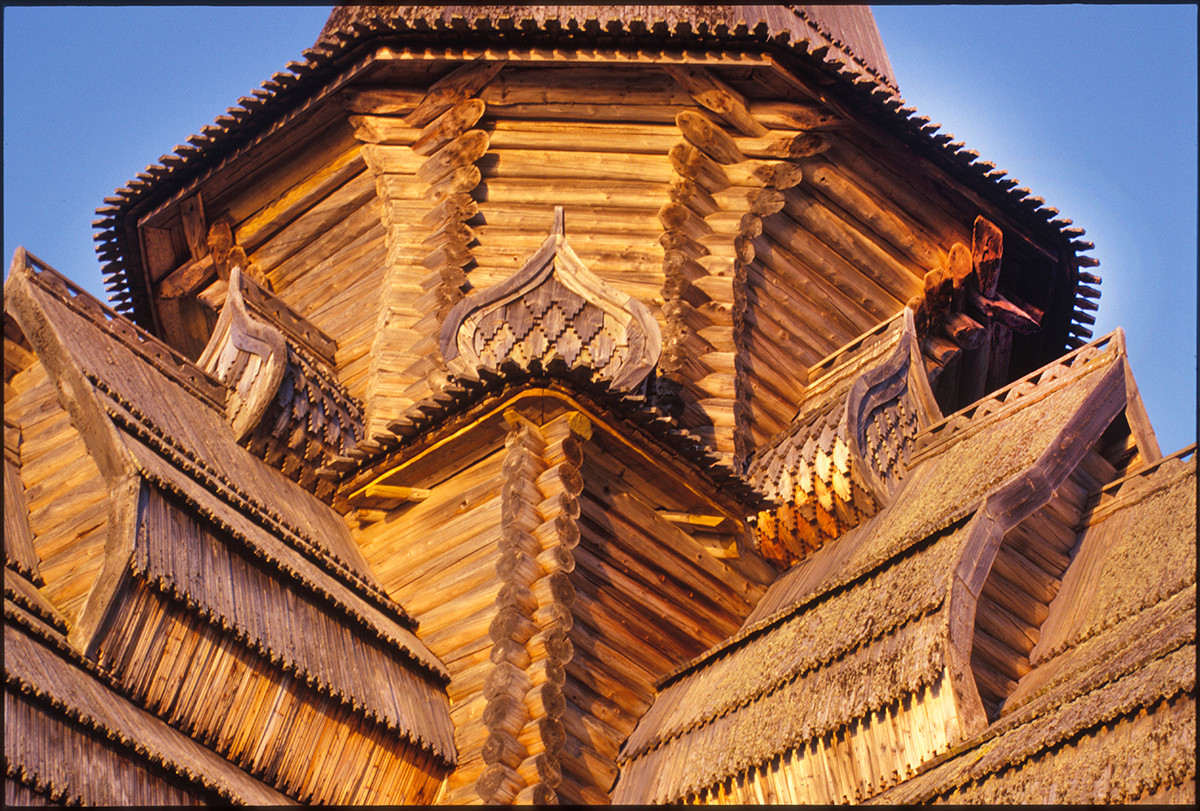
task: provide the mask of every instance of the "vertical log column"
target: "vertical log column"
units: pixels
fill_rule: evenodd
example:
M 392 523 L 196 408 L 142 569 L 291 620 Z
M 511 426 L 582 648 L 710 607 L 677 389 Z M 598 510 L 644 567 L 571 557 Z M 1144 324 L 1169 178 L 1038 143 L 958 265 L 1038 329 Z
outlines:
M 465 292 L 474 234 L 465 223 L 479 211 L 471 193 L 481 180 L 476 163 L 489 147 L 489 134 L 474 127 L 485 111 L 484 101 L 472 97 L 499 70 L 503 63 L 472 63 L 456 69 L 432 86 L 420 103 L 405 116 L 376 114 L 351 116 L 357 137 L 366 144 L 362 154 L 375 175 L 382 219 L 387 230 L 388 260 L 372 353 L 367 409 L 367 436 L 374 436 L 398 419 L 416 401 L 441 388 L 440 361 L 436 340 L 442 317 Z
M 561 763 L 565 734 L 563 726 L 565 667 L 574 654 L 570 636 L 575 592 L 569 576 L 576 566 L 572 551 L 579 541 L 577 497 L 583 489 L 579 468 L 582 461 L 581 442 L 590 437 L 591 425 L 583 415 L 569 412 L 540 427 L 514 412 L 506 414 L 510 427 L 503 470 L 501 555 L 496 571 L 503 584 L 498 597 L 496 617 L 490 627 L 493 669 L 483 684 L 487 703 L 483 718 L 489 734 L 482 753 L 488 766 L 476 784 L 476 793 L 486 802 L 516 802 L 522 804 L 557 803 L 556 789 L 562 778 Z
M 675 120 L 686 142 L 673 147 L 669 155 L 678 178 L 671 185 L 672 202 L 660 208 L 659 217 L 664 227 L 664 293 L 667 327 L 661 367 L 666 375 L 682 382 L 694 399 L 692 420 L 711 424 L 713 445 L 726 463 L 740 464 L 753 453 L 751 390 L 746 354 L 747 267 L 755 260 L 754 240 L 762 236 L 762 217 L 780 211 L 785 203 L 779 189 L 799 182 L 799 171 L 785 164 L 748 159 L 733 138 L 698 112 L 681 112 Z M 765 151 L 774 147 L 776 140 L 757 138 L 744 140 Z
M 482 717 L 489 734 L 482 753 L 487 767 L 476 783 L 476 792 L 485 803 L 512 803 L 527 783 L 518 770 L 529 758 L 529 751 L 521 741 L 521 733 L 531 720 L 525 699 L 531 687 L 529 642 L 536 631 L 532 617 L 537 604 L 532 587 L 540 572 L 536 560 L 540 547 L 532 532 L 542 523 L 535 507 L 541 499 L 535 481 L 546 468 L 542 455 L 546 444 L 539 428 L 513 412 L 508 413 L 510 428 L 506 443 L 506 456 L 501 470 L 503 475 L 500 553 L 495 573 L 502 584 L 496 603 L 496 615 L 489 627 L 492 669 L 483 683 L 486 706 Z
M 542 522 L 534 532 L 540 548 L 537 558 L 539 576 L 532 586 L 537 605 L 533 617 L 538 630 L 530 642 L 531 667 L 530 672 L 531 688 L 525 699 L 531 720 L 520 737 L 530 755 L 520 768 L 528 787 L 518 795 L 518 802 L 541 804 L 558 800 L 554 790 L 562 778 L 562 763 L 565 734 L 562 719 L 566 704 L 563 692 L 566 666 L 574 654 L 570 634 L 573 624 L 572 608 L 576 593 L 569 577 L 575 566 L 573 550 L 579 542 L 580 532 L 576 522 L 581 510 L 577 498 L 583 489 L 579 470 L 582 460 L 581 442 L 590 437 L 591 425 L 581 414 L 569 413 L 549 422 L 542 430 L 546 443 L 543 459 L 547 467 L 536 482 L 541 499 L 537 510 Z

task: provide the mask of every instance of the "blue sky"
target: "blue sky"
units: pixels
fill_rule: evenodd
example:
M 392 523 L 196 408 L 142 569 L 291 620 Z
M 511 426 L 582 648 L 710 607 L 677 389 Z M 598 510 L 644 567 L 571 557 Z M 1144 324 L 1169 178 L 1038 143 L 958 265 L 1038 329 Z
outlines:
M 1157 6 L 1063 5 L 1055 6 L 877 6 L 874 11 L 902 93 L 906 100 L 1087 230 L 1104 279 L 1096 335 L 1120 325 L 1126 330 L 1134 371 L 1164 452 L 1175 451 L 1196 437 L 1197 191 L 1197 9 L 1191 5 Z M 92 240 L 93 212 L 113 190 L 194 134 L 313 44 L 330 7 L 6 7 L 4 11 L 4 262 L 20 244 L 93 292 L 104 297 Z

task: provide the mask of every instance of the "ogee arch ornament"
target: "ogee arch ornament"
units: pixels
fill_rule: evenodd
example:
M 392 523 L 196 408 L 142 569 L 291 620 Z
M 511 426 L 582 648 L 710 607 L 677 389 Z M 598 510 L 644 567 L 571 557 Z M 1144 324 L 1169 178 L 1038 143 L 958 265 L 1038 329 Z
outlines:
M 478 369 L 497 370 L 508 360 L 525 369 L 547 368 L 553 359 L 559 356 L 569 368 L 591 368 L 596 378 L 606 380 L 613 389 L 631 392 L 653 372 L 662 349 L 661 331 L 650 312 L 640 301 L 606 284 L 589 270 L 570 246 L 565 236 L 563 208 L 555 207 L 553 231 L 521 268 L 505 281 L 464 298 L 450 310 L 440 332 L 440 350 L 451 374 L 473 377 Z

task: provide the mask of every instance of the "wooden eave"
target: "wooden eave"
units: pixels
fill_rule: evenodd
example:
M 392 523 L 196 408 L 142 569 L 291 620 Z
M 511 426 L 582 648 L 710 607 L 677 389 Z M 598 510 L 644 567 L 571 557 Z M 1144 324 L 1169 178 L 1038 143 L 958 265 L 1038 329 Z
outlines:
M 226 760 L 131 701 L 95 663 L 78 653 L 62 636 L 20 606 L 5 599 L 6 686 L 48 704 L 55 711 L 143 763 L 230 803 L 290 805 L 293 801 L 250 776 Z M 36 661 L 28 661 L 15 650 L 17 645 L 35 653 Z
M 511 410 L 540 425 L 561 414 L 575 410 L 592 422 L 594 441 L 626 463 L 653 470 L 653 476 L 669 480 L 686 503 L 679 505 L 681 510 L 713 511 L 741 527 L 762 499 L 730 470 L 717 468 L 699 440 L 674 427 L 670 420 L 648 409 L 637 399 L 593 384 L 591 393 L 561 380 L 522 375 L 498 391 L 456 413 L 442 417 L 391 452 L 381 455 L 345 478 L 334 500 L 335 509 L 392 509 L 404 500 L 396 496 L 372 496 L 370 490 L 380 487 L 424 489 L 502 446 L 508 429 L 504 415 Z
M 341 521 L 326 505 L 307 501 L 293 506 L 297 496 L 313 498 L 235 443 L 219 408 L 186 383 L 191 379 L 219 387 L 202 370 L 62 278 L 52 269 L 31 257 L 15 267 L 6 285 L 6 303 L 27 330 L 37 330 L 53 358 L 46 362 L 71 380 L 72 405 L 83 414 L 80 430 L 91 436 L 88 449 L 113 484 L 133 477 L 150 479 L 169 490 L 186 491 L 207 504 L 220 526 L 220 515 L 237 517 L 259 541 L 236 532 L 253 550 L 265 543 L 270 549 L 266 555 L 273 565 L 307 587 L 334 599 L 368 626 L 377 614 L 383 623 L 396 623 L 406 636 L 414 620 L 385 594 L 365 569 L 365 562 L 344 559 L 358 553 Z M 205 441 L 171 435 L 154 419 L 150 405 L 106 378 L 111 372 L 119 380 L 120 347 L 132 354 L 121 361 L 136 360 L 182 387 L 175 393 L 187 399 L 188 417 L 199 431 L 205 423 L 212 429 Z M 69 324 L 61 324 L 59 305 L 113 342 L 98 368 L 91 368 L 85 360 L 73 356 L 72 351 L 102 352 L 103 346 L 87 346 L 87 339 Z M 230 472 L 234 464 L 261 465 L 260 474 L 283 489 L 273 495 L 251 492 Z M 445 677 L 444 668 L 413 638 L 410 654 L 416 662 L 440 679 Z M 328 535 L 339 531 L 346 546 L 339 554 Z M 305 512 L 306 506 L 329 514 Z
M 1060 267 L 1066 283 L 1056 286 L 1061 307 L 1068 292 L 1077 300 L 1099 296 L 1082 282 L 1097 283 L 1092 275 L 1079 276 L 1071 256 L 1092 246 L 1075 238 L 1083 232 L 1064 220 L 1051 220 L 1057 214 L 990 165 L 976 161 L 978 154 L 964 150 L 903 104 L 893 90 L 830 54 L 828 47 L 805 40 L 788 43 L 786 35 L 768 37 L 765 27 L 694 31 L 683 25 L 671 33 L 661 26 L 651 30 L 641 23 L 599 29 L 543 30 L 529 26 L 497 30 L 488 21 L 463 21 L 450 25 L 357 25 L 354 36 L 339 33 L 337 42 L 306 51 L 306 62 L 290 64 L 291 72 L 278 74 L 252 99 L 245 99 L 193 141 L 197 146 L 179 148 L 106 201 L 96 236 L 109 284 L 121 309 L 146 326 L 152 322 L 148 282 L 138 256 L 135 220 L 187 196 L 198 185 L 291 123 L 314 117 L 311 111 L 352 81 L 364 81 L 387 66 L 403 62 L 431 77 L 427 67 L 447 61 L 481 58 L 550 65 L 580 64 L 580 59 L 606 64 L 686 64 L 689 59 L 712 66 L 753 67 L 795 88 L 826 87 L 816 98 L 841 106 L 842 113 L 853 120 L 873 120 L 886 134 L 883 139 L 912 149 L 944 172 L 946 180 L 969 196 L 978 193 L 977 203 L 1012 234 L 1041 233 L 1029 243 L 1033 249 L 1071 267 Z M 1071 315 L 1060 328 L 1088 338 L 1091 334 Z M 495 48 L 495 42 L 531 42 L 543 47 Z M 1048 344 L 1041 353 L 1044 360 L 1062 348 Z M 576 51 L 570 60 L 562 60 L 562 50 Z

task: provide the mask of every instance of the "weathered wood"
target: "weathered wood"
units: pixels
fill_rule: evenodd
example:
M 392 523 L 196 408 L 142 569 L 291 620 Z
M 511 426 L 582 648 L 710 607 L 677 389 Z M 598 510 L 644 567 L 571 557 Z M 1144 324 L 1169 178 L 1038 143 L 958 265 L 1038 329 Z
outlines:
M 973 288 L 967 288 L 967 298 L 975 308 L 986 316 L 1017 332 L 1024 334 L 1034 334 L 1040 329 L 1039 319 L 1035 318 L 1023 309 L 997 293 L 993 298 L 986 298 Z
M 914 265 L 905 265 L 884 248 L 810 196 L 794 189 L 789 191 L 784 210 L 797 222 L 826 243 L 846 260 L 898 297 L 905 298 L 918 292 L 924 272 Z
M 669 149 L 668 157 L 675 172 L 681 177 L 695 181 L 710 192 L 719 191 L 731 185 L 729 178 L 722 166 L 710 158 L 701 150 L 688 144 L 679 143 Z
M 903 219 L 904 209 L 895 210 L 882 206 L 875 197 L 855 184 L 850 178 L 827 162 L 823 161 L 809 166 L 807 173 L 809 183 L 846 211 L 860 220 L 888 242 L 909 256 L 920 266 L 930 271 L 940 265 L 941 258 L 926 236 L 917 232 L 918 226 Z
M 1003 250 L 1003 236 L 999 228 L 982 216 L 978 216 L 974 222 L 972 244 L 973 269 L 979 291 L 987 298 L 992 298 L 996 292 Z
M 487 151 L 489 144 L 489 135 L 481 130 L 469 130 L 437 151 L 415 171 L 416 178 L 427 185 L 433 185 L 459 167 L 476 162 Z
M 477 94 L 504 66 L 504 61 L 485 61 L 481 59 L 455 68 L 432 85 L 415 109 L 405 117 L 405 124 L 414 127 L 423 127 L 432 121 L 443 112 L 456 104 Z
M 688 141 L 720 164 L 731 164 L 740 162 L 746 157 L 728 134 L 702 114 L 690 111 L 682 111 L 676 117 L 676 125 Z
M 944 335 L 952 340 L 964 349 L 975 349 L 981 346 L 986 339 L 988 334 L 986 328 L 961 312 L 951 312 L 946 314 L 941 327 Z
M 747 136 L 762 136 L 767 134 L 767 129 L 755 120 L 747 106 L 746 98 L 702 67 L 689 65 L 664 65 L 663 70 L 688 91 L 702 106 L 723 117 Z
M 201 196 L 197 193 L 186 198 L 180 202 L 180 215 L 183 225 L 184 234 L 192 259 L 196 260 L 201 258 L 207 254 L 208 250 L 206 242 L 207 227 L 204 209 Z
M 420 102 L 427 91 L 405 88 L 400 88 L 390 85 L 360 86 L 343 90 L 339 93 L 346 109 L 354 113 L 376 115 L 400 115 L 410 113 Z

